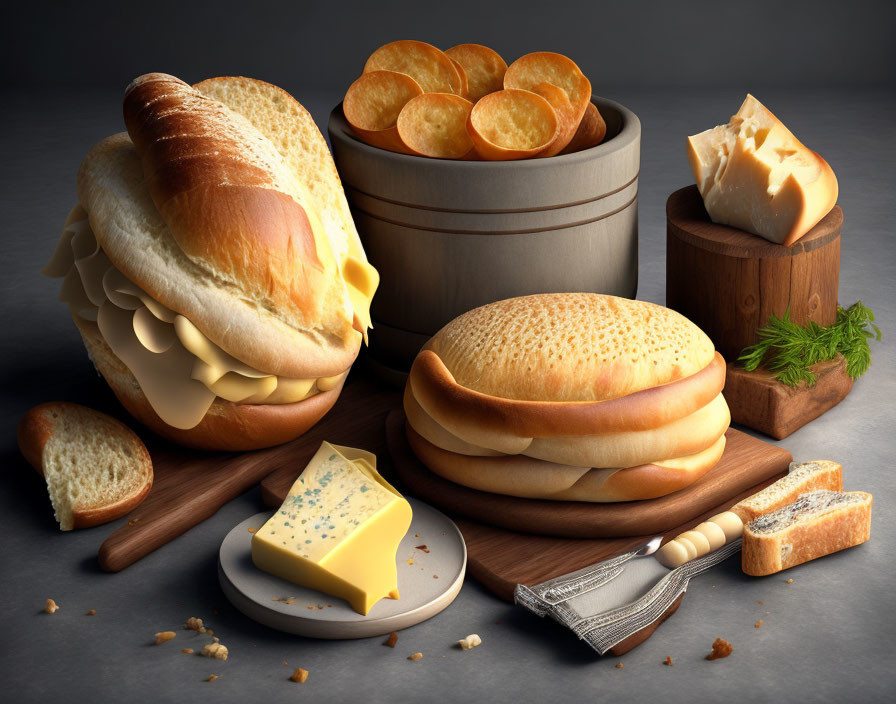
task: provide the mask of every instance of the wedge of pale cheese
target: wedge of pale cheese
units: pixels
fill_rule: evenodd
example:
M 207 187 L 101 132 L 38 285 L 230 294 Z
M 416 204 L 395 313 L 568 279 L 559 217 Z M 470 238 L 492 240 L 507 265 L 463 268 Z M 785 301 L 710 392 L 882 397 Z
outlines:
M 374 604 L 383 597 L 398 598 L 396 551 L 411 523 L 412 511 L 409 503 L 376 471 L 376 457 L 370 453 L 324 442 L 290 490 L 283 504 L 252 538 L 252 560 L 256 567 L 289 581 L 344 599 L 360 614 L 366 615 Z
M 688 158 L 708 214 L 714 222 L 738 228 L 785 246 L 790 246 L 817 224 L 835 206 L 838 195 L 838 184 L 832 169 L 823 158 L 803 145 L 771 112 L 749 94 L 741 107 L 728 124 L 716 127 L 688 138 Z

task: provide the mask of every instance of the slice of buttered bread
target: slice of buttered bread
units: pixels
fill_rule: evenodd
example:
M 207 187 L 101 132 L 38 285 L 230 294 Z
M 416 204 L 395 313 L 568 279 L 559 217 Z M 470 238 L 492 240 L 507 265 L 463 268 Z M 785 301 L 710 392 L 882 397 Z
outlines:
M 29 410 L 18 426 L 18 443 L 23 456 L 44 476 L 56 518 L 63 531 L 98 525 L 121 517 L 139 505 L 149 492 L 153 481 L 153 468 L 149 453 L 137 435 L 121 422 L 105 414 L 77 404 L 64 402 L 52 402 L 39 405 Z

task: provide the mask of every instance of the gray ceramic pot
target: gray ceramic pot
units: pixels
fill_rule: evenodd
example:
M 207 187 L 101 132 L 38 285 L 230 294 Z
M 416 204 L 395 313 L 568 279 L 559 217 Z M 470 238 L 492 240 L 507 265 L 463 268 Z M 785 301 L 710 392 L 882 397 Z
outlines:
M 637 199 L 641 125 L 635 114 L 616 102 L 595 97 L 594 101 L 608 125 L 607 139 L 597 147 L 572 154 L 542 159 L 501 162 L 439 160 L 394 153 L 367 145 L 355 138 L 338 105 L 331 114 L 328 128 L 335 159 L 367 255 L 382 277 L 373 305 L 374 330 L 371 335 L 372 358 L 397 370 L 407 369 L 422 344 L 448 321 L 472 308 L 501 299 L 535 293 L 567 291 L 590 291 L 634 298 L 637 286 Z

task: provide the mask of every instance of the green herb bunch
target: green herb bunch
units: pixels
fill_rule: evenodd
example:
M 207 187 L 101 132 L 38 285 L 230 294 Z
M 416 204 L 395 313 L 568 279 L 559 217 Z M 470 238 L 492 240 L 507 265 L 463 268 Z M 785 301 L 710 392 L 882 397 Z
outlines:
M 848 374 L 855 379 L 866 372 L 871 363 L 869 339 L 881 340 L 881 331 L 874 323 L 874 313 L 859 301 L 848 308 L 838 307 L 836 322 L 828 327 L 810 321 L 805 327 L 790 321 L 789 308 L 782 319 L 771 315 L 766 326 L 756 331 L 758 342 L 744 349 L 738 359 L 749 372 L 764 364 L 772 372 L 777 380 L 789 386 L 796 386 L 803 380 L 811 387 L 815 384 L 816 376 L 810 368 L 813 364 L 834 359 L 838 354 L 842 354 L 846 360 Z

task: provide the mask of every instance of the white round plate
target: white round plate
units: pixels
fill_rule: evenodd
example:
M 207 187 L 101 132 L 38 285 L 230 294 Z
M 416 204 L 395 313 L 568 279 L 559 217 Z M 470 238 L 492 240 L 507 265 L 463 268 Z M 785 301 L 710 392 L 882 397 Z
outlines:
M 375 636 L 410 627 L 439 613 L 453 601 L 462 586 L 465 573 L 467 553 L 463 537 L 454 523 L 445 515 L 422 502 L 409 498 L 413 511 L 411 527 L 401 542 L 396 555 L 400 600 L 382 599 L 374 605 L 366 616 L 358 614 L 342 599 L 294 584 L 256 568 L 251 559 L 251 541 L 253 533 L 269 519 L 274 512 L 259 513 L 237 525 L 223 540 L 219 553 L 219 579 L 223 592 L 235 607 L 251 619 L 275 629 L 303 636 L 326 639 L 345 639 Z

